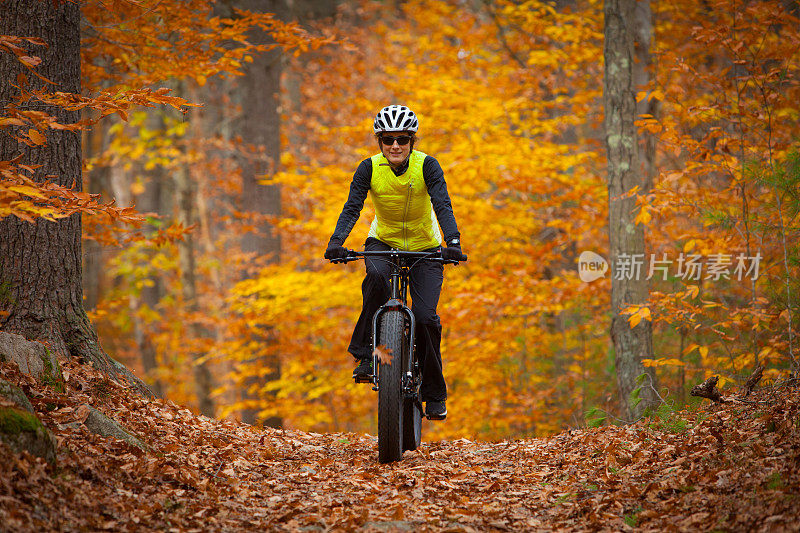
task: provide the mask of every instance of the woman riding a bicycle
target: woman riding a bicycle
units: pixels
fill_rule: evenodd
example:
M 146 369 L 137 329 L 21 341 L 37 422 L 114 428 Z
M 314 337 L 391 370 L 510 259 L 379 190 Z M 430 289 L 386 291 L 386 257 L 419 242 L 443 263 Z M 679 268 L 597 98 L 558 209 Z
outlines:
M 442 169 L 434 157 L 414 149 L 419 124 L 416 116 L 407 106 L 391 105 L 380 110 L 375 118 L 373 128 L 381 152 L 362 161 L 356 170 L 351 183 L 349 194 L 325 253 L 325 258 L 333 260 L 344 259 L 348 253 L 343 244 L 360 216 L 367 194 L 371 193 L 376 214 L 364 247 L 366 251 L 397 249 L 407 251 L 438 251 L 444 239 L 447 246 L 440 249 L 444 260 L 462 260 L 460 237 Z M 420 260 L 410 269 L 412 312 L 416 318 L 416 348 L 422 371 L 420 398 L 425 404 L 426 417 L 442 420 L 446 417 L 447 390 L 443 374 L 440 348 L 442 327 L 436 311 L 443 281 L 443 266 L 441 262 Z M 358 361 L 352 377 L 372 375 L 374 371 L 371 342 L 373 314 L 389 299 L 389 265 L 383 261 L 365 258 L 366 276 L 362 284 L 363 304 L 361 313 L 356 323 L 348 350 Z

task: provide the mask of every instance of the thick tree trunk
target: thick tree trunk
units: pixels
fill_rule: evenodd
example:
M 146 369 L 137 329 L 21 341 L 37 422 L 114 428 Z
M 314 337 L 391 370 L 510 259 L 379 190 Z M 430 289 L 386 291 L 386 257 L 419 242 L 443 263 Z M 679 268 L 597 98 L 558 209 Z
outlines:
M 139 298 L 132 297 L 131 303 L 133 314 L 134 339 L 148 383 L 158 396 L 164 397 L 164 388 L 156 373 L 158 369 L 158 359 L 155 347 L 151 339 L 154 334 L 151 324 L 141 318 L 141 310 L 143 306 L 151 310 L 156 310 L 163 294 L 163 285 L 160 273 L 154 273 L 150 279 L 150 283 L 142 287 Z M 141 194 L 136 195 L 134 202 L 141 213 L 155 213 L 161 215 L 165 213 L 162 200 L 163 183 L 166 179 L 165 172 L 162 166 L 158 165 L 151 170 L 142 167 L 141 172 L 146 178 L 144 190 Z M 153 110 L 149 112 L 147 121 L 148 129 L 159 131 L 164 129 L 163 116 L 161 110 Z M 144 231 L 151 234 L 155 233 L 157 228 L 149 223 Z
M 641 359 L 652 357 L 652 336 L 651 323 L 645 319 L 632 329 L 620 311 L 624 306 L 645 303 L 648 296 L 647 280 L 642 272 L 630 271 L 628 275 L 620 269 L 622 259 L 637 257 L 644 261 L 645 245 L 643 227 L 634 223 L 635 199 L 621 197 L 635 186 L 642 187 L 645 183 L 638 158 L 638 136 L 634 121 L 636 117 L 635 87 L 633 81 L 634 49 L 634 11 L 637 0 L 605 0 L 605 33 L 604 46 L 605 66 L 604 89 L 605 129 L 608 165 L 610 255 L 612 270 L 612 314 L 611 335 L 616 352 L 615 359 L 618 387 L 622 403 L 631 418 L 636 418 L 649 406 L 655 404 L 655 377 L 651 369 L 644 369 Z M 632 399 L 632 394 L 639 386 L 640 403 Z M 638 383 L 638 378 L 643 375 L 650 378 Z
M 283 87 L 285 98 L 282 104 L 288 116 L 303 116 L 303 103 L 302 93 L 304 73 L 308 64 L 315 56 L 315 51 L 308 51 L 296 57 L 290 57 L 284 53 Z M 291 18 L 310 30 L 315 31 L 309 26 L 317 21 L 325 24 L 330 20 L 331 25 L 340 3 L 336 0 L 286 0 Z M 305 124 L 300 123 L 288 124 L 286 135 L 290 146 L 297 146 L 300 141 L 300 134 Z M 306 163 L 308 159 L 297 153 L 300 163 Z
M 235 126 L 245 142 L 263 150 L 243 157 L 241 161 L 243 185 L 243 210 L 260 218 L 257 231 L 246 233 L 242 240 L 243 251 L 253 253 L 272 262 L 279 260 L 280 236 L 263 217 L 278 216 L 281 210 L 279 186 L 273 185 L 266 186 L 259 183 L 260 179 L 270 176 L 276 172 L 280 161 L 280 81 L 282 69 L 282 58 L 279 48 L 257 55 L 252 63 L 246 63 L 245 74 L 239 80 L 239 93 L 242 112 Z M 265 12 L 285 16 L 286 9 L 285 0 L 239 0 L 238 7 L 254 12 Z M 272 42 L 271 37 L 260 29 L 252 29 L 248 36 L 252 43 L 263 44 Z
M 0 300 L 0 309 L 8 313 L 0 322 L 0 329 L 23 335 L 28 339 L 45 341 L 56 354 L 89 361 L 113 377 L 123 377 L 145 394 L 152 394 L 146 386 L 128 370 L 105 354 L 83 308 L 82 293 L 81 216 L 76 214 L 56 222 L 40 220 L 32 224 L 11 216 L 0 220 L 0 281 L 7 296 Z M 43 59 L 36 71 L 54 83 L 51 87 L 33 76 L 28 76 L 28 88 L 80 93 L 80 7 L 74 2 L 32 2 L 28 0 L 6 0 L 0 3 L 0 34 L 42 38 L 48 47 L 37 47 L 35 53 Z M 0 134 L 0 160 L 9 160 L 21 154 L 28 165 L 42 165 L 34 172 L 37 180 L 51 179 L 64 186 L 82 187 L 81 136 L 75 132 L 48 130 L 46 145 L 30 147 L 15 140 L 6 128 Z M 12 54 L 0 54 L 0 107 L 18 105 L 19 90 L 11 85 L 24 70 Z M 50 113 L 63 123 L 76 123 L 79 119 L 79 112 L 44 106 L 32 99 L 19 105 Z
M 242 113 L 234 125 L 235 131 L 248 143 L 263 151 L 245 155 L 240 160 L 243 183 L 242 207 L 244 211 L 257 217 L 256 231 L 247 233 L 242 238 L 242 250 L 255 256 L 255 264 L 273 263 L 280 259 L 280 236 L 265 218 L 279 215 L 281 211 L 280 188 L 275 185 L 261 185 L 258 180 L 276 173 L 280 160 L 280 83 L 283 59 L 279 48 L 257 55 L 252 63 L 246 64 L 245 73 L 239 80 L 238 94 Z M 285 20 L 287 14 L 287 0 L 237 0 L 237 7 L 253 12 L 274 13 Z M 261 385 L 263 380 L 270 381 L 280 378 L 280 364 L 278 356 L 262 361 L 247 361 L 245 366 L 259 365 L 268 366 L 273 370 L 263 378 L 249 378 L 245 383 L 244 398 L 253 398 L 247 389 Z M 255 28 L 248 34 L 252 43 L 265 44 L 273 41 L 268 34 Z M 257 409 L 245 409 L 241 414 L 243 422 L 256 423 Z M 278 417 L 272 417 L 264 422 L 269 427 L 282 427 L 282 420 Z M 261 342 L 268 343 L 272 341 L 268 338 L 261 338 Z
M 207 331 L 197 322 L 194 316 L 199 308 L 197 286 L 197 238 L 196 231 L 179 242 L 179 264 L 184 308 L 190 319 L 186 325 L 191 339 L 198 340 L 207 335 Z M 190 164 L 186 162 L 176 173 L 175 179 L 179 222 L 185 227 L 195 226 L 197 220 L 197 184 L 192 175 Z M 204 358 L 206 354 L 197 352 L 192 355 L 194 359 L 194 373 L 198 407 L 201 413 L 209 417 L 215 417 L 215 403 L 212 398 L 213 380 L 209 363 Z M 187 91 L 180 91 L 191 101 L 198 101 L 197 95 Z M 199 120 L 196 109 L 192 115 L 192 120 Z
M 181 283 L 185 310 L 190 316 L 195 314 L 198 308 L 197 296 L 195 236 L 188 236 L 179 243 L 179 261 L 181 276 Z M 215 406 L 211 396 L 213 385 L 212 377 L 208 363 L 201 360 L 204 354 L 197 353 L 192 356 L 196 359 L 194 370 L 198 407 L 201 413 L 209 417 L 215 417 Z M 176 186 L 178 198 L 179 220 L 186 228 L 195 223 L 195 197 L 196 191 L 188 169 L 186 165 L 176 174 Z M 192 317 L 186 327 L 191 338 L 197 340 L 204 334 L 199 326 Z

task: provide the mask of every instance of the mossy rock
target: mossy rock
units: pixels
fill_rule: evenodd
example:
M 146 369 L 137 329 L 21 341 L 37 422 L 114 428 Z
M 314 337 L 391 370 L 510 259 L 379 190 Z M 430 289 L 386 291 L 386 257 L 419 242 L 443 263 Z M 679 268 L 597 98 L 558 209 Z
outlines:
M 21 389 L 4 380 L 0 379 L 0 398 L 4 398 L 31 413 L 35 412 L 34 411 L 33 407 L 26 395 Z
M 0 440 L 16 452 L 24 451 L 43 458 L 53 464 L 56 459 L 56 439 L 34 414 L 17 407 L 0 406 Z
M 29 341 L 20 335 L 0 331 L 0 361 L 15 361 L 21 371 L 52 387 L 60 392 L 64 392 L 64 382 L 59 363 L 56 356 L 43 344 L 39 342 Z
M 115 420 L 105 415 L 93 407 L 87 404 L 84 404 L 79 408 L 79 412 L 85 410 L 87 417 L 83 423 L 90 431 L 96 434 L 107 437 L 112 437 L 126 442 L 143 450 L 147 450 L 147 446 L 137 437 Z

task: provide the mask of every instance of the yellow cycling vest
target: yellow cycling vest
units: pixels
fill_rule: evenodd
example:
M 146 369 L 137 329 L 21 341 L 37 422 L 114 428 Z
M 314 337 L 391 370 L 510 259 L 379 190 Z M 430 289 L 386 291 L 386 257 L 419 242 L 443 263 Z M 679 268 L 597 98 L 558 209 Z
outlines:
M 441 242 L 441 235 L 425 182 L 422 169 L 426 154 L 412 149 L 406 172 L 396 177 L 388 161 L 382 153 L 371 156 L 372 172 L 370 191 L 376 214 L 370 229 L 369 236 L 374 237 L 397 249 L 409 251 L 419 251 L 439 246 Z

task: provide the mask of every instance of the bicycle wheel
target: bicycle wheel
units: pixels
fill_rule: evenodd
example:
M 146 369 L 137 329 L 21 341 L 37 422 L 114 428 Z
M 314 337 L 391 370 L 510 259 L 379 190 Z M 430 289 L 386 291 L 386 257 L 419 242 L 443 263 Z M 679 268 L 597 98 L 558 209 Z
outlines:
M 379 463 L 387 463 L 400 460 L 403 453 L 402 440 L 403 410 L 403 400 L 402 379 L 403 371 L 402 358 L 404 338 L 404 315 L 398 311 L 388 311 L 382 315 L 379 335 L 380 343 L 386 347 L 392 357 L 391 364 L 379 363 L 379 388 L 378 433 Z
M 415 450 L 419 447 L 421 440 L 422 412 L 422 405 L 418 398 L 404 398 L 403 421 L 403 450 Z

